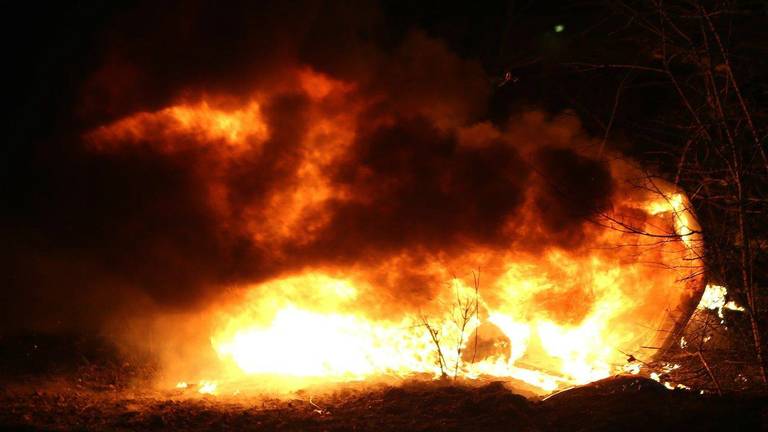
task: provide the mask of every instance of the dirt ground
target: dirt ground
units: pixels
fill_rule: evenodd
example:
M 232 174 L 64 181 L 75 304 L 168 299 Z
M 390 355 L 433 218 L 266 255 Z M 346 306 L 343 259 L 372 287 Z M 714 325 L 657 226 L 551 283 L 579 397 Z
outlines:
M 311 387 L 279 397 L 248 392 L 233 396 L 201 396 L 194 387 L 184 390 L 154 390 L 148 385 L 156 371 L 147 363 L 124 360 L 105 345 L 75 338 L 26 337 L 18 339 L 0 339 L 0 431 L 380 431 L 731 431 L 768 431 L 768 398 L 764 395 L 731 395 L 722 397 L 681 390 L 670 391 L 654 381 L 632 376 L 614 377 L 543 398 L 534 396 L 518 383 L 480 380 L 458 382 L 415 379 L 392 382 L 342 384 L 324 388 Z
M 457 384 L 450 382 L 407 381 L 400 385 L 344 386 L 315 395 L 301 390 L 281 399 L 261 396 L 198 396 L 180 391 L 152 392 L 107 387 L 96 389 L 61 381 L 36 389 L 31 385 L 6 385 L 0 396 L 0 430 L 165 431 L 398 431 L 677 431 L 768 431 L 768 405 L 765 398 L 754 396 L 727 397 L 703 396 L 687 391 L 669 391 L 652 381 L 630 377 L 617 377 L 555 395 L 544 400 L 523 397 L 512 392 L 507 384 L 498 381 L 480 385 Z

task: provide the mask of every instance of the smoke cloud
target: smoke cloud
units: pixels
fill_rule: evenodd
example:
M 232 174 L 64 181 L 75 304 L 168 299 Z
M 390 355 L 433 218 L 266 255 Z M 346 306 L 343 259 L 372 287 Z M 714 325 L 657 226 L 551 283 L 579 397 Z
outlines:
M 76 102 L 70 107 L 76 125 L 30 145 L 35 148 L 14 173 L 16 205 L 5 215 L 3 257 L 6 279 L 2 303 L 3 328 L 34 327 L 57 329 L 95 325 L 118 316 L 144 313 L 150 308 L 181 311 L 194 309 L 230 287 L 251 284 L 316 266 L 337 269 L 371 266 L 400 256 L 409 270 L 370 281 L 387 298 L 403 293 L 414 302 L 428 297 L 435 282 L 419 268 L 424 259 L 484 247 L 535 251 L 549 247 L 578 248 L 590 218 L 610 206 L 615 183 L 606 164 L 573 149 L 587 141 L 574 121 L 551 119 L 533 112 L 500 124 L 487 121 L 492 82 L 478 63 L 452 53 L 446 44 L 415 28 L 389 35 L 384 18 L 373 5 L 328 8 L 320 1 L 300 6 L 250 5 L 227 12 L 204 2 L 157 12 L 147 6 L 119 16 L 104 36 L 104 47 L 97 62 L 78 87 Z

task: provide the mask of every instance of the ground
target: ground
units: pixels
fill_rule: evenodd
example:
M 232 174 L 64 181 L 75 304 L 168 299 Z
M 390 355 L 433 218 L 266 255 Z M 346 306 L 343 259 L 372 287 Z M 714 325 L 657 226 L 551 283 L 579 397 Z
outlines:
M 191 396 L 182 392 L 137 391 L 125 389 L 95 390 L 79 386 L 66 387 L 63 381 L 35 391 L 31 386 L 6 386 L 0 398 L 0 430 L 55 430 L 132 431 L 136 430 L 217 431 L 441 431 L 594 431 L 673 430 L 677 431 L 768 430 L 768 405 L 765 398 L 754 396 L 725 397 L 703 396 L 685 391 L 668 391 L 654 382 L 632 377 L 618 377 L 556 395 L 545 400 L 529 399 L 512 392 L 507 383 L 493 382 L 482 385 L 445 382 L 406 381 L 397 386 L 356 384 L 326 391 L 310 400 L 311 394 L 300 391 L 283 398 L 256 396 L 223 397 L 219 396 Z
M 385 383 L 361 382 L 335 385 L 321 389 L 314 387 L 284 395 L 242 394 L 235 396 L 201 396 L 192 388 L 159 390 L 150 386 L 152 369 L 122 360 L 97 346 L 36 338 L 30 342 L 28 338 L 21 343 L 17 340 L 0 340 L 0 430 L 43 431 L 269 431 L 612 431 L 768 431 L 768 399 L 765 395 L 745 394 L 718 396 L 683 390 L 670 391 L 654 381 L 633 376 L 614 377 L 543 398 L 532 395 L 512 381 L 474 380 L 465 381 L 412 379 Z

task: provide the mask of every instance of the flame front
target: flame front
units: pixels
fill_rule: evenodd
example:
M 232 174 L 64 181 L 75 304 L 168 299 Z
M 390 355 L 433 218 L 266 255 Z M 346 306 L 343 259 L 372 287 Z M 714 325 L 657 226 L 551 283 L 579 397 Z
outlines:
M 407 314 L 398 321 L 369 318 L 364 307 L 356 307 L 358 294 L 356 284 L 366 285 L 363 274 L 345 280 L 318 271 L 285 278 L 252 288 L 252 295 L 243 300 L 239 312 L 222 315 L 223 325 L 212 338 L 212 344 L 221 359 L 246 375 L 280 375 L 298 377 L 323 377 L 333 380 L 353 380 L 384 374 L 404 375 L 423 373 L 436 377 L 443 375 L 512 377 L 549 392 L 563 386 L 591 382 L 621 371 L 629 354 L 651 356 L 642 349 L 661 341 L 674 318 L 674 310 L 680 300 L 679 281 L 642 266 L 621 264 L 621 256 L 610 258 L 600 251 L 588 256 L 571 257 L 561 252 L 552 252 L 543 257 L 507 258 L 505 271 L 485 277 L 489 280 L 477 293 L 461 279 L 453 279 L 438 299 L 424 306 L 433 313 Z M 436 330 L 439 341 L 432 339 L 427 325 Z M 472 316 L 462 317 L 460 312 L 470 310 Z M 466 308 L 477 301 L 478 309 Z M 585 290 L 590 294 L 585 298 L 580 296 Z
M 629 265 L 620 250 L 593 250 L 577 257 L 556 249 L 540 257 L 508 253 L 502 258 L 485 262 L 502 270 L 483 276 L 487 282 L 477 292 L 462 279 L 454 278 L 438 298 L 424 307 L 434 312 L 407 315 L 396 321 L 368 318 L 365 306 L 357 306 L 358 285 L 367 286 L 365 273 L 345 279 L 318 271 L 276 280 L 253 288 L 251 296 L 242 301 L 240 312 L 223 315 L 224 324 L 211 340 L 219 356 L 247 375 L 281 375 L 301 377 L 324 377 L 337 380 L 355 379 L 384 374 L 403 376 L 411 374 L 512 377 L 546 391 L 601 379 L 624 370 L 628 356 L 650 357 L 655 344 L 662 344 L 686 296 L 691 294 L 679 278 L 686 270 L 670 272 L 634 262 Z M 675 194 L 638 204 L 654 215 L 665 216 L 653 223 L 665 222 L 679 238 L 667 252 L 677 252 L 679 261 L 699 258 L 693 245 L 693 215 L 683 208 L 684 196 Z M 596 244 L 626 236 L 607 228 L 595 240 Z M 448 276 L 448 270 L 433 262 L 433 271 Z M 478 261 L 478 256 L 466 255 L 456 261 Z M 431 338 L 428 326 L 434 329 L 439 341 Z M 472 310 L 469 317 L 460 314 Z

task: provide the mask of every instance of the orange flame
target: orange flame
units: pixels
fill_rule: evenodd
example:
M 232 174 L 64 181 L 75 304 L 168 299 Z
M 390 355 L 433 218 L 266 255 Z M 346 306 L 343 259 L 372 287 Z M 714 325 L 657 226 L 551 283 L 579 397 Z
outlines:
M 417 264 L 421 273 L 450 283 L 433 298 L 419 299 L 419 310 L 397 306 L 415 301 L 378 297 L 375 276 L 398 274 L 410 256 L 394 256 L 379 262 L 340 268 L 330 265 L 305 268 L 238 291 L 236 306 L 215 306 L 216 325 L 209 341 L 228 375 L 242 379 L 259 374 L 344 380 L 387 374 L 403 375 L 413 374 L 512 377 L 546 391 L 600 379 L 622 370 L 629 355 L 640 358 L 653 356 L 642 347 L 660 346 L 700 282 L 689 275 L 700 259 L 696 220 L 683 194 L 657 180 L 655 193 L 620 185 L 611 215 L 585 228 L 585 246 L 573 250 L 555 247 L 536 252 L 478 246 L 450 256 L 439 252 L 423 254 Z M 368 102 L 354 99 L 354 87 L 303 68 L 295 73 L 297 89 L 313 101 L 308 112 L 311 124 L 295 154 L 297 159 L 291 178 L 267 196 L 265 205 L 244 206 L 236 216 L 245 220 L 245 234 L 261 247 L 279 254 L 284 244 L 308 244 L 328 221 L 328 202 L 365 202 L 367 197 L 335 185 L 326 171 L 344 158 L 355 138 L 357 116 Z M 211 161 L 206 167 L 211 205 L 225 221 L 232 217 L 228 186 L 222 179 L 244 152 L 256 153 L 272 134 L 264 120 L 259 97 L 239 108 L 229 109 L 204 99 L 197 103 L 176 105 L 156 112 L 138 113 L 93 131 L 88 137 L 94 151 L 116 151 L 120 148 L 150 142 L 156 150 L 172 154 L 192 146 L 209 146 Z M 486 138 L 498 139 L 504 134 L 485 123 L 458 131 L 462 145 L 479 147 Z M 477 288 L 452 275 L 455 269 L 481 269 L 482 282 Z M 567 146 L 574 137 L 568 122 L 559 124 L 548 133 Z M 616 161 L 610 164 L 615 178 L 629 177 L 634 168 Z M 524 227 L 535 232 L 540 215 L 529 206 L 524 217 L 535 222 Z M 198 389 L 202 393 L 216 393 L 219 382 L 208 380 Z M 534 114 L 525 121 L 541 122 Z
M 268 135 L 267 127 L 261 118 L 260 104 L 254 100 L 241 109 L 228 110 L 212 108 L 206 100 L 195 104 L 183 104 L 164 109 L 155 113 L 142 112 L 105 127 L 101 127 L 90 134 L 89 138 L 96 148 L 102 150 L 109 150 L 108 146 L 147 141 L 166 144 L 162 149 L 167 152 L 182 150 L 184 144 L 204 142 L 223 143 L 233 149 L 241 148 L 250 142 L 257 143 L 264 141 Z M 196 138 L 194 141 L 179 139 L 186 136 Z

